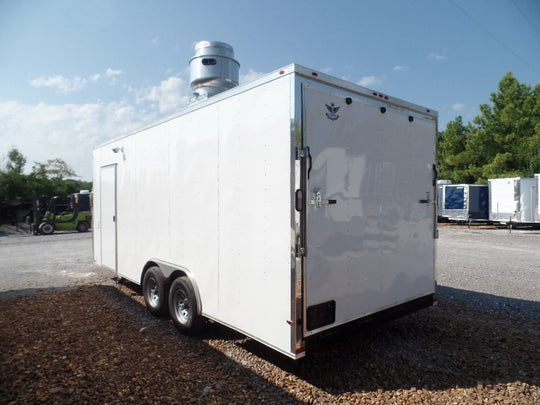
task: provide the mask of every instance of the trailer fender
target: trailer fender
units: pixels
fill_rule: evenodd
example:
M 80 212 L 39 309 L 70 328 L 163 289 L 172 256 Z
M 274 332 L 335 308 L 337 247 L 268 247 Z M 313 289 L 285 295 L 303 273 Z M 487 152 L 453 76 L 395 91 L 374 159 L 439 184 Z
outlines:
M 142 284 L 142 280 L 147 269 L 153 266 L 158 266 L 160 269 L 163 275 L 167 280 L 168 287 L 170 286 L 175 279 L 179 277 L 184 276 L 188 277 L 191 283 L 195 293 L 197 304 L 197 309 L 199 313 L 202 313 L 202 304 L 200 295 L 196 279 L 192 271 L 185 267 L 172 263 L 167 262 L 157 259 L 150 259 L 146 264 L 142 273 L 141 278 L 141 286 Z

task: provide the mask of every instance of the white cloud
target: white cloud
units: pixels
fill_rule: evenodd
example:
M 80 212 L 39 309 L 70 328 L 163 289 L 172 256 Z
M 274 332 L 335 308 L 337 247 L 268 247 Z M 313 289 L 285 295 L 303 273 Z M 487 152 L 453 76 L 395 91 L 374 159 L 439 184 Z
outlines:
M 125 102 L 118 102 L 106 104 L 100 102 L 80 104 L 48 105 L 43 103 L 30 105 L 11 101 L 0 103 L 0 132 L 7 145 L 16 146 L 28 159 L 27 171 L 31 169 L 35 161 L 42 162 L 58 157 L 64 159 L 83 180 L 90 180 L 92 176 L 91 168 L 93 147 L 109 139 L 117 137 L 146 123 L 155 118 L 155 116 L 138 114 L 134 107 Z
M 428 54 L 427 59 L 432 59 L 438 61 L 446 60 L 447 59 L 446 52 L 430 52 L 432 53 Z
M 359 85 L 365 87 L 376 86 L 381 85 L 383 81 L 382 78 L 375 76 L 365 76 L 356 83 Z
M 253 81 L 265 75 L 266 73 L 261 72 L 257 72 L 252 69 L 249 69 L 247 73 L 243 74 L 240 74 L 239 79 L 239 84 L 245 84 Z
M 156 85 L 143 89 L 132 88 L 127 84 L 121 88 L 124 92 L 119 100 L 109 102 L 99 101 L 74 104 L 27 104 L 14 101 L 0 102 L 0 133 L 4 150 L 0 149 L 0 160 L 7 152 L 7 148 L 12 145 L 18 148 L 27 158 L 27 171 L 31 170 L 34 161 L 43 162 L 58 157 L 64 159 L 83 180 L 92 180 L 92 151 L 94 147 L 110 139 L 116 138 L 140 127 L 156 121 L 165 115 L 179 110 L 187 105 L 191 90 L 183 75 L 169 77 Z M 110 80 L 121 75 L 122 71 L 109 68 L 105 73 L 90 74 L 80 81 L 72 80 L 49 78 L 36 79 L 34 86 L 45 86 L 64 91 L 75 88 L 77 83 L 88 85 Z M 250 70 L 240 79 L 246 82 L 253 80 L 264 74 Z
M 142 114 L 126 101 L 105 104 L 101 102 L 80 104 L 49 105 L 42 103 L 35 105 L 29 105 L 11 101 L 0 104 L 0 132 L 7 145 L 14 145 L 27 157 L 28 163 L 26 170 L 30 170 L 35 162 L 44 162 L 50 159 L 58 157 L 66 161 L 83 180 L 92 180 L 92 151 L 95 146 L 106 141 L 117 137 L 135 129 L 156 119 L 155 114 Z
M 117 83 L 118 81 L 118 76 L 122 75 L 124 72 L 121 70 L 116 70 L 111 68 L 107 68 L 105 74 L 109 79 L 109 83 L 113 85 Z
M 411 69 L 409 68 L 411 67 L 407 66 L 396 65 L 393 69 L 393 71 L 397 72 L 398 71 L 407 71 Z
M 456 111 L 462 111 L 465 107 L 465 105 L 461 103 L 457 102 L 459 103 L 456 103 L 452 105 L 452 109 Z
M 324 73 L 328 74 L 334 70 L 330 67 L 325 67 L 327 68 L 323 68 L 319 70 L 323 73 Z
M 107 68 L 106 71 L 106 76 L 110 78 L 115 77 L 124 73 L 122 70 L 116 70 L 111 68 Z
M 176 76 L 172 76 L 167 79 L 160 82 L 159 86 L 154 86 L 143 92 L 142 96 L 139 96 L 137 101 L 140 103 L 144 101 L 150 101 L 158 103 L 159 113 L 170 113 L 177 110 L 186 105 L 188 101 L 188 97 L 183 94 L 185 89 L 184 80 Z
M 157 36 L 152 39 L 152 44 L 156 46 L 157 45 L 159 44 L 159 37 Z
M 87 80 L 78 76 L 71 78 L 66 78 L 60 75 L 48 77 L 41 77 L 31 80 L 30 83 L 33 87 L 45 87 L 54 88 L 57 93 L 64 94 L 80 90 L 86 86 Z

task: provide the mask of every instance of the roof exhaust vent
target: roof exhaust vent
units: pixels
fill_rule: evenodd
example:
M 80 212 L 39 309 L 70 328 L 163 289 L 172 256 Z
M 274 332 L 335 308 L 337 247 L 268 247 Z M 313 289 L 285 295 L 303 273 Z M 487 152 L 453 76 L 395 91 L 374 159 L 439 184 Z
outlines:
M 232 47 L 225 43 L 217 41 L 200 41 L 195 44 L 195 55 L 189 61 L 190 71 L 191 86 L 194 92 L 194 96 L 191 102 L 200 101 L 234 87 L 238 85 L 239 77 L 239 64 L 234 58 L 234 52 Z

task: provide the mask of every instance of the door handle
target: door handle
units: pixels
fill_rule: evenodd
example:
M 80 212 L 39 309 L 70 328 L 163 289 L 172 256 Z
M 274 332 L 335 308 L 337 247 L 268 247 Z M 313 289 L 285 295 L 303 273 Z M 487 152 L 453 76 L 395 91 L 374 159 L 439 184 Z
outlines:
M 322 196 L 319 190 L 315 195 L 315 199 L 311 200 L 308 201 L 308 205 L 314 205 L 318 208 L 319 208 L 323 205 L 328 205 L 337 204 L 337 200 L 334 199 L 322 200 Z
M 306 147 L 308 160 L 309 164 L 309 167 L 307 171 L 307 176 L 308 180 L 310 178 L 310 174 L 312 169 L 312 157 L 310 152 L 310 148 L 308 147 Z

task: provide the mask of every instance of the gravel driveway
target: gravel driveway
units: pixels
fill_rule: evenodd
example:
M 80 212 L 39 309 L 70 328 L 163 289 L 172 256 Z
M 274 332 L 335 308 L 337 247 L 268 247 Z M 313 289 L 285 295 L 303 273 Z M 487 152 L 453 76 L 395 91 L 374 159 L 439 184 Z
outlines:
M 0 236 L 0 298 L 24 294 L 31 294 L 39 290 L 67 287 L 86 284 L 95 284 L 110 283 L 112 273 L 93 264 L 92 241 L 92 233 L 70 233 L 66 232 L 35 236 L 27 233 L 18 234 L 3 232 L 2 234 L 7 236 Z
M 220 404 L 275 403 L 451 404 L 540 404 L 540 232 L 494 230 L 441 227 L 438 248 L 439 305 L 384 324 L 341 335 L 294 364 L 271 350 L 224 327 L 210 323 L 201 336 L 192 338 L 178 334 L 169 320 L 152 318 L 143 306 L 139 289 L 129 284 L 113 285 L 110 273 L 92 266 L 90 234 L 60 234 L 49 236 L 0 238 L 0 404 L 39 403 L 215 403 Z M 41 294 L 32 294 L 36 288 L 43 290 Z
M 469 230 L 465 227 L 447 227 L 439 227 L 439 238 L 437 246 L 437 278 L 439 285 L 511 298 L 534 301 L 540 301 L 540 230 L 514 230 L 510 233 L 503 229 L 477 229 L 473 228 Z

